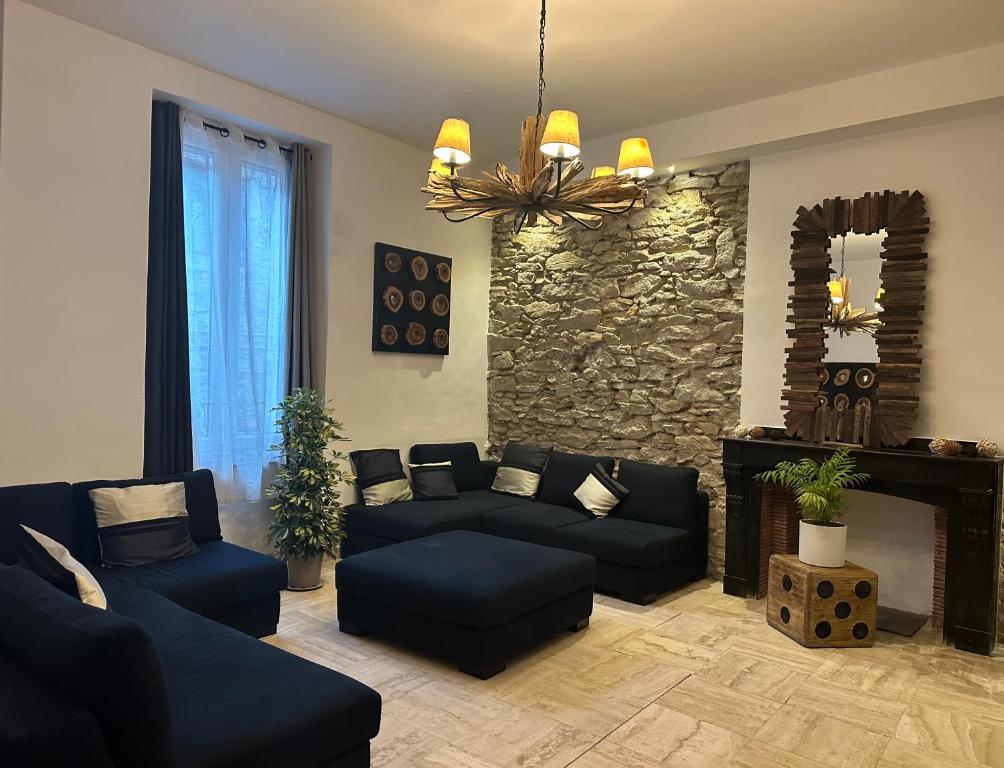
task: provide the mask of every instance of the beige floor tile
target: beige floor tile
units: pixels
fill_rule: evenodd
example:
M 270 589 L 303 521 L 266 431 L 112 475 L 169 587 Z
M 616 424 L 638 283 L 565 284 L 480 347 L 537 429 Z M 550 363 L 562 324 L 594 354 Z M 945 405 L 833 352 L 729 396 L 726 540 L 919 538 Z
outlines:
M 484 728 L 487 724 L 511 714 L 515 708 L 488 695 L 467 687 L 437 680 L 432 680 L 384 704 L 384 712 L 403 722 L 408 723 L 447 742 L 457 744 L 465 737 Z
M 789 666 L 759 658 L 730 648 L 725 652 L 712 664 L 695 673 L 699 677 L 735 690 L 756 695 L 783 704 L 795 690 L 807 677 L 807 673 L 794 670 Z
M 985 768 L 985 765 L 971 762 L 952 759 L 941 753 L 922 748 L 893 738 L 887 746 L 877 768 Z
M 948 709 L 910 702 L 895 734 L 896 739 L 946 755 L 951 758 L 972 763 L 981 763 L 992 768 L 1004 768 L 1004 726 L 991 720 L 984 720 Z
M 380 732 L 371 745 L 371 764 L 373 768 L 408 768 L 414 765 L 426 755 L 442 748 L 445 744 L 442 740 L 385 714 L 382 718 Z
M 498 764 L 502 768 L 563 768 L 580 756 L 597 742 L 599 738 L 556 721 L 539 713 L 513 707 L 505 714 L 484 723 L 476 730 L 470 730 L 462 737 L 451 742 L 463 751 Z
M 741 749 L 734 760 L 729 764 L 728 768 L 827 768 L 824 764 L 756 740 L 751 738 Z
M 909 700 L 917 703 L 946 708 L 1004 725 L 1004 705 L 1001 701 L 1004 696 L 1001 688 L 1004 683 L 1004 673 L 998 679 L 987 679 L 977 682 L 972 676 L 964 677 L 955 675 L 938 674 L 919 680 Z
M 865 730 L 813 710 L 784 704 L 756 735 L 757 740 L 835 768 L 873 768 L 877 763 L 888 740 L 886 736 Z
M 731 649 L 763 660 L 783 665 L 808 675 L 837 669 L 844 663 L 844 659 L 837 657 L 831 649 L 809 649 L 802 646 L 778 632 L 772 631 L 766 634 L 751 635 L 737 639 Z
M 648 707 L 608 736 L 608 740 L 650 759 L 660 761 L 662 766 L 719 766 L 727 764 L 735 756 L 745 740 L 743 736 L 656 703 Z
M 792 694 L 787 703 L 793 706 L 812 709 L 825 715 L 834 717 L 864 729 L 892 736 L 896 731 L 899 722 L 906 709 L 906 704 L 861 691 L 834 685 L 827 680 L 810 677 Z
M 568 768 L 662 768 L 662 761 L 651 759 L 629 749 L 608 740 L 604 740 L 593 747 L 571 764 Z
M 894 700 L 906 700 L 913 691 L 921 678 L 911 669 L 907 667 L 882 664 L 862 658 L 845 659 L 840 666 L 815 673 L 814 677 L 825 680 L 834 685 L 866 692 Z
M 684 612 L 654 628 L 653 632 L 661 636 L 692 644 L 702 645 L 717 650 L 724 650 L 730 647 L 744 631 L 743 625 L 736 620 L 693 613 Z
M 422 669 L 404 660 L 391 656 L 384 655 L 372 657 L 344 670 L 346 674 L 373 688 L 379 692 L 385 702 L 392 700 L 428 682 L 430 678 L 423 673 Z
M 420 757 L 408 765 L 418 768 L 500 768 L 499 764 L 465 752 L 451 745 L 446 745 Z
M 704 646 L 662 636 L 652 631 L 646 631 L 616 644 L 612 650 L 631 655 L 644 656 L 666 664 L 695 671 L 700 670 L 720 656 L 721 652 Z
M 696 676 L 690 676 L 658 699 L 658 703 L 700 720 L 746 736 L 752 736 L 769 720 L 781 705 L 763 698 L 718 685 Z
M 509 685 L 497 690 L 498 697 L 508 703 L 533 711 L 542 713 L 562 723 L 601 738 L 643 709 L 649 701 L 619 694 L 608 688 L 585 682 L 581 678 L 556 670 L 539 671 L 533 676 L 522 676 Z
M 643 656 L 635 656 L 617 652 L 605 658 L 594 666 L 580 672 L 579 677 L 585 682 L 603 686 L 619 693 L 644 699 L 651 702 L 691 674 L 690 670 L 656 661 Z

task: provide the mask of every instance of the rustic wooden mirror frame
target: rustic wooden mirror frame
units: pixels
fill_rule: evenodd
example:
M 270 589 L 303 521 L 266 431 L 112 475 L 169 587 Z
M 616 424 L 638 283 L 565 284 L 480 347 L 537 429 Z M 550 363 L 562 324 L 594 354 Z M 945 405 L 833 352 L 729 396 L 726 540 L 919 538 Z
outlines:
M 831 272 L 830 239 L 851 233 L 873 234 L 885 229 L 887 234 L 882 243 L 880 283 L 884 290 L 881 315 L 882 325 L 875 334 L 878 355 L 876 401 L 869 428 L 861 438 L 864 445 L 898 446 L 905 443 L 918 416 L 921 361 L 920 332 L 923 318 L 927 254 L 924 247 L 930 224 L 923 195 L 918 191 L 867 193 L 853 200 L 829 198 L 810 208 L 800 207 L 793 225 L 791 265 L 793 271 L 787 333 L 792 345 L 787 348 L 782 396 L 786 434 L 815 442 L 826 441 L 828 409 L 820 404 L 826 350 L 826 332 L 830 316 L 830 298 L 827 285 Z

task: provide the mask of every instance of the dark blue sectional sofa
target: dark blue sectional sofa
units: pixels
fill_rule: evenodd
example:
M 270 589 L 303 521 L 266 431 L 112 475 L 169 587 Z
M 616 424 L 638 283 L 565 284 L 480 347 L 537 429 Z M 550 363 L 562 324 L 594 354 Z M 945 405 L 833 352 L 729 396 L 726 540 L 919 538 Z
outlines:
M 359 682 L 254 639 L 275 632 L 279 614 L 279 592 L 286 584 L 285 564 L 275 559 L 222 541 L 212 474 L 204 469 L 183 475 L 142 480 L 0 487 L 0 733 L 0 765 L 25 766 L 257 767 L 284 765 L 359 768 L 369 765 L 369 742 L 379 731 L 381 704 L 380 695 Z M 184 480 L 192 535 L 201 551 L 191 557 L 129 568 L 101 568 L 94 517 L 87 492 L 91 487 Z M 96 575 L 108 598 L 109 611 L 93 608 L 62 592 L 16 563 L 16 528 L 21 522 L 61 542 Z
M 344 557 L 404 541 L 453 530 L 475 531 L 585 553 L 597 558 L 596 589 L 639 604 L 651 603 L 659 593 L 705 576 L 707 555 L 708 495 L 697 488 L 698 474 L 696 469 L 655 465 L 621 460 L 618 478 L 632 492 L 610 515 L 597 519 L 577 505 L 573 493 L 598 462 L 612 475 L 616 461 L 612 458 L 553 452 L 545 468 L 536 499 L 530 500 L 489 491 L 498 464 L 482 460 L 474 443 L 417 444 L 410 449 L 409 462 L 416 464 L 451 461 L 459 498 L 446 500 L 417 500 L 377 506 L 354 504 L 345 509 L 346 538 L 341 546 Z

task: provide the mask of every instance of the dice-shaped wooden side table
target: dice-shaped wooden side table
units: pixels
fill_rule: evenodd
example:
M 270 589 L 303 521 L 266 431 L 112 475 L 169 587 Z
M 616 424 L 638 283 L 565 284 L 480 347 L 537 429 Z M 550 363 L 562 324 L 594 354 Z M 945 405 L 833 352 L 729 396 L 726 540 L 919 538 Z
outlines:
M 875 641 L 878 582 L 877 573 L 848 562 L 841 568 L 828 568 L 809 565 L 801 562 L 796 555 L 775 555 L 770 557 L 767 602 L 767 620 L 770 625 L 806 647 L 852 647 L 871 646 Z

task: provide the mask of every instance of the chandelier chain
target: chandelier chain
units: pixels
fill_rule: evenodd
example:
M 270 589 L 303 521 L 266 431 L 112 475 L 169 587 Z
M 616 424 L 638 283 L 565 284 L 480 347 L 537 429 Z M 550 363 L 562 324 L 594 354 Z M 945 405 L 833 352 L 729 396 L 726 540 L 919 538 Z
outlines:
M 845 257 L 846 235 L 842 235 L 841 252 L 840 273 L 840 277 L 843 277 L 845 274 Z
M 542 109 L 543 95 L 546 84 L 544 77 L 545 26 L 546 20 L 546 0 L 541 0 L 541 6 L 539 36 L 540 41 L 539 50 L 538 98 L 536 115 L 538 122 L 542 114 Z

